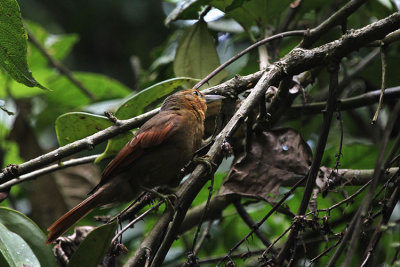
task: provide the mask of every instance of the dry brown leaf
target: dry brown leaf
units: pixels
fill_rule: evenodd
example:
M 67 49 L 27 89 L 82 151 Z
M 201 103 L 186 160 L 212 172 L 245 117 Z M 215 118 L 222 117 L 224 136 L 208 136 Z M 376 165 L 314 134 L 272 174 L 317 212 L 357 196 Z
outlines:
M 223 184 L 222 194 L 238 194 L 243 196 L 259 198 L 269 201 L 273 201 L 278 195 L 279 186 L 285 181 L 299 175 L 305 175 L 308 171 L 312 161 L 312 151 L 296 130 L 288 128 L 283 128 L 269 131 L 264 131 L 260 133 L 254 133 L 251 139 L 251 149 L 242 159 L 233 165 L 228 175 Z

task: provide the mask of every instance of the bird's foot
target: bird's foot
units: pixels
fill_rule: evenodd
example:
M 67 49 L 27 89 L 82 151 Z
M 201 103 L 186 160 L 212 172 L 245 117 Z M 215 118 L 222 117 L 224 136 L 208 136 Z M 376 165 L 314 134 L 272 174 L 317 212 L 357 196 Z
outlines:
M 153 189 L 148 188 L 143 186 L 141 186 L 142 189 L 153 194 L 155 196 L 161 199 L 165 203 L 167 208 L 171 210 L 173 212 L 175 212 L 175 209 L 173 204 L 172 204 L 177 198 L 175 194 L 163 194 Z
M 207 171 L 208 174 L 213 172 L 214 167 L 217 167 L 217 164 L 214 163 L 209 155 L 205 155 L 200 157 L 196 156 L 193 159 L 193 161 L 196 163 L 200 163 L 204 165 L 206 167 Z

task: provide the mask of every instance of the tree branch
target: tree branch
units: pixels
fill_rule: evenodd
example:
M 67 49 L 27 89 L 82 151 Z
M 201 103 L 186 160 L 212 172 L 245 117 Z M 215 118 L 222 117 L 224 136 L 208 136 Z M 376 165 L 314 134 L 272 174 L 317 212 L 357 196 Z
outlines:
M 94 146 L 103 142 L 112 137 L 136 127 L 138 127 L 151 117 L 157 113 L 159 109 L 156 109 L 131 119 L 125 120 L 118 120 L 115 125 L 98 132 L 92 135 L 59 148 L 34 159 L 28 161 L 17 166 L 13 172 L 7 171 L 7 168 L 0 173 L 0 185 L 15 177 L 25 174 L 43 167 L 51 163 L 84 150 L 92 150 Z
M 95 97 L 80 81 L 76 79 L 69 69 L 59 61 L 58 61 L 52 57 L 40 43 L 32 33 L 28 31 L 28 35 L 29 39 L 47 59 L 49 64 L 56 69 L 62 74 L 66 76 L 71 82 L 81 90 L 83 94 L 93 101 Z
M 301 44 L 301 47 L 306 48 L 310 47 L 314 42 L 318 40 L 321 36 L 331 28 L 338 25 L 341 25 L 343 21 L 344 21 L 362 5 L 369 0 L 352 0 L 340 9 L 326 20 L 317 27 L 309 31 L 309 32 L 306 36 Z
M 100 154 L 95 154 L 97 155 L 93 155 L 85 157 L 74 159 L 69 160 L 43 168 L 25 175 L 21 175 L 20 177 L 13 179 L 0 185 L 0 191 L 6 190 L 10 188 L 14 185 L 30 180 L 34 179 L 40 176 L 56 171 L 70 167 L 74 166 L 81 165 L 93 162 Z
M 308 173 L 307 182 L 301 203 L 296 216 L 301 216 L 305 214 L 313 190 L 324 152 L 330 129 L 331 122 L 332 118 L 336 105 L 336 100 L 337 96 L 336 93 L 338 86 L 338 75 L 339 67 L 338 62 L 333 62 L 328 66 L 328 70 L 330 73 L 329 96 L 326 105 L 326 109 L 323 114 L 324 116 L 321 133 L 320 134 L 313 162 Z M 293 247 L 295 239 L 297 238 L 298 231 L 297 227 L 293 227 L 285 244 L 277 257 L 277 261 L 278 265 L 282 265 L 283 261 L 286 259 L 288 251 Z
M 338 102 L 340 102 L 340 107 L 342 111 L 344 110 L 353 109 L 377 103 L 380 97 L 381 90 L 375 90 L 356 96 L 343 99 L 338 99 Z M 320 113 L 324 108 L 327 102 L 316 102 L 304 104 L 296 104 L 291 106 L 287 114 L 288 116 L 293 117 L 298 116 L 298 114 L 313 114 Z M 400 97 L 400 86 L 396 86 L 398 87 L 386 88 L 382 99 L 391 99 L 395 98 Z
M 371 24 L 361 29 L 353 31 L 345 35 L 340 39 L 311 50 L 299 49 L 294 49 L 286 56 L 281 60 L 274 64 L 263 75 L 249 95 L 241 104 L 239 108 L 225 127 L 216 137 L 214 143 L 207 154 L 212 161 L 219 162 L 222 144 L 231 137 L 236 128 L 251 111 L 269 86 L 278 83 L 283 77 L 297 74 L 314 67 L 325 64 L 333 60 L 338 60 L 350 52 L 355 50 L 375 40 L 384 38 L 389 33 L 400 27 L 400 13 L 396 13 L 384 19 Z M 167 252 L 178 234 L 181 225 L 186 213 L 194 198 L 207 181 L 204 166 L 198 165 L 186 183 L 183 184 L 177 193 L 178 199 L 176 206 L 177 211 L 171 223 L 169 221 L 172 216 L 171 212 L 166 211 L 160 218 L 158 222 L 145 239 L 146 245 L 142 243 L 136 252 L 134 259 L 129 261 L 129 266 L 136 264 L 140 264 L 145 247 L 150 248 L 152 253 L 156 253 L 152 262 L 152 266 L 157 266 L 161 265 Z M 160 233 L 164 233 L 168 226 L 168 230 L 160 246 L 157 242 Z M 151 239 L 151 242 L 146 242 Z

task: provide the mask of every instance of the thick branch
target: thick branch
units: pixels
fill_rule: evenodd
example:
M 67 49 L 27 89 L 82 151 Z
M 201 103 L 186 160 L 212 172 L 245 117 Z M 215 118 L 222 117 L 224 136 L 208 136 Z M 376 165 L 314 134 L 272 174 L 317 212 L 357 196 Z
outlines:
M 339 99 L 338 102 L 340 102 L 340 109 L 343 110 L 353 109 L 376 103 L 378 102 L 380 96 L 381 90 L 377 90 L 369 92 L 360 95 L 343 99 Z M 305 105 L 300 104 L 292 105 L 289 110 L 287 114 L 292 117 L 296 116 L 297 118 L 299 114 L 313 114 L 320 113 L 324 108 L 327 102 L 312 102 L 314 103 L 304 104 Z M 400 97 L 400 86 L 396 86 L 398 87 L 386 88 L 382 99 L 392 99 Z
M 363 4 L 367 2 L 367 0 L 354 0 L 351 1 L 340 9 L 317 27 L 313 29 L 309 32 L 304 40 L 301 45 L 301 47 L 306 48 L 310 47 L 314 42 L 320 38 L 320 36 L 326 32 L 333 27 L 339 25 L 344 21 L 353 13 Z
M 307 182 L 301 203 L 297 213 L 298 217 L 304 215 L 307 209 L 310 199 L 315 183 L 325 149 L 326 143 L 328 138 L 332 117 L 336 104 L 336 96 L 338 84 L 338 75 L 339 67 L 337 61 L 327 68 L 330 73 L 329 96 L 326 106 L 326 110 L 324 114 L 324 118 L 320 135 L 318 141 L 314 159 L 310 168 L 307 179 Z M 289 236 L 284 246 L 280 252 L 277 260 L 278 264 L 282 264 L 286 257 L 289 249 L 294 245 L 294 241 L 297 237 L 298 231 L 297 227 L 294 227 L 291 231 Z
M 389 17 L 371 24 L 361 29 L 352 32 L 335 41 L 311 50 L 299 49 L 295 49 L 282 59 L 276 63 L 266 72 L 262 76 L 248 97 L 244 100 L 239 108 L 232 118 L 221 132 L 215 139 L 214 143 L 207 154 L 212 161 L 218 162 L 220 156 L 222 144 L 231 137 L 238 125 L 249 113 L 254 107 L 269 86 L 276 84 L 286 75 L 295 75 L 311 68 L 328 63 L 333 60 L 338 60 L 350 52 L 355 50 L 375 40 L 383 38 L 389 33 L 400 27 L 400 13 L 395 13 Z M 190 178 L 179 190 L 177 194 L 178 195 L 177 212 L 173 220 L 170 224 L 167 232 L 161 245 L 154 243 L 151 244 L 147 243 L 145 247 L 141 245 L 137 251 L 136 255 L 144 255 L 143 250 L 150 247 L 153 254 L 158 249 L 151 266 L 157 266 L 161 265 L 167 252 L 178 234 L 181 225 L 186 213 L 194 198 L 206 182 L 204 166 L 201 165 L 196 167 Z M 165 212 L 160 219 L 165 224 L 162 228 L 157 222 L 157 229 L 153 229 L 148 236 L 160 236 L 159 229 L 167 229 L 171 213 Z M 137 261 L 130 261 L 130 264 L 139 264 L 141 257 L 136 257 Z
M 374 170 L 372 169 L 362 169 L 358 170 L 348 169 L 339 169 L 337 173 L 337 186 L 343 185 L 350 186 L 362 186 L 370 182 L 373 176 Z M 212 198 L 210 204 L 209 210 L 205 219 L 205 221 L 219 219 L 223 210 L 232 203 L 241 197 L 230 193 L 230 195 L 217 195 Z M 189 210 L 181 226 L 180 233 L 181 234 L 191 229 L 195 226 L 200 219 L 202 214 L 205 207 L 205 202 L 203 204 L 196 206 Z M 296 175 L 289 179 L 284 181 L 280 186 L 289 187 L 293 187 L 297 182 L 304 177 L 300 175 Z M 390 168 L 385 174 L 385 180 L 393 176 L 397 171 L 398 173 L 399 168 Z M 301 184 L 298 186 L 303 186 L 306 184 Z
M 119 134 L 134 128 L 138 127 L 157 113 L 159 109 L 155 109 L 148 112 L 127 120 L 117 121 L 115 125 L 85 138 L 66 145 L 48 153 L 19 165 L 16 171 L 11 172 L 4 170 L 0 173 L 0 185 L 12 179 L 44 167 L 63 158 L 70 156 L 76 153 L 87 149 L 90 150 L 95 146 Z M 249 88 L 259 80 L 263 72 L 260 71 L 243 77 L 237 76 L 219 85 L 203 90 L 203 92 L 207 94 L 212 93 L 214 94 L 235 95 Z
M 0 185 L 8 181 L 12 178 L 25 174 L 43 167 L 51 163 L 86 149 L 90 150 L 94 148 L 94 146 L 103 142 L 112 137 L 136 127 L 138 127 L 151 117 L 157 113 L 159 109 L 156 109 L 131 119 L 116 122 L 116 124 L 104 130 L 98 132 L 92 135 L 59 148 L 41 156 L 21 164 L 12 172 L 5 170 L 0 174 Z
M 242 106 L 243 108 L 237 112 L 232 120 L 232 124 L 226 126 L 230 128 L 226 133 L 228 138 L 236 126 L 237 122 L 247 114 L 259 98 L 265 91 L 265 86 L 275 84 L 286 74 L 295 75 L 313 67 L 325 64 L 333 58 L 338 59 L 355 50 L 375 40 L 384 38 L 388 33 L 392 32 L 400 27 L 400 13 L 398 12 L 386 18 L 371 24 L 361 29 L 352 32 L 344 36 L 338 40 L 310 50 L 300 49 L 295 49 L 281 60 L 274 64 L 262 81 L 257 91 L 255 88 L 248 98 L 247 104 Z M 125 121 L 120 121 L 115 125 L 88 137 L 70 144 L 22 164 L 18 168 L 16 172 L 4 172 L 0 173 L 0 184 L 10 179 L 32 171 L 45 166 L 51 163 L 80 151 L 87 149 L 91 149 L 96 145 L 127 130 L 140 126 L 142 123 L 158 112 L 157 109 Z

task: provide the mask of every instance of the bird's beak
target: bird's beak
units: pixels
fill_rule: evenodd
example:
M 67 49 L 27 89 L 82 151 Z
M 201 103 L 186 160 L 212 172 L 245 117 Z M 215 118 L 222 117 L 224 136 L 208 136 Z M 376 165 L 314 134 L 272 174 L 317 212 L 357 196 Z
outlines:
M 224 99 L 225 99 L 225 97 L 220 95 L 205 95 L 206 104 L 207 103 L 209 103 L 217 101 Z

